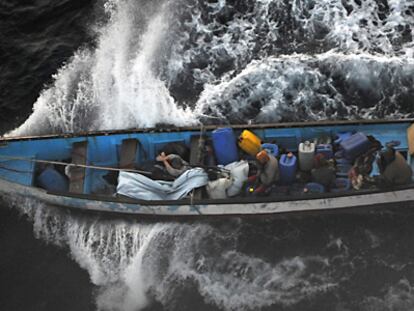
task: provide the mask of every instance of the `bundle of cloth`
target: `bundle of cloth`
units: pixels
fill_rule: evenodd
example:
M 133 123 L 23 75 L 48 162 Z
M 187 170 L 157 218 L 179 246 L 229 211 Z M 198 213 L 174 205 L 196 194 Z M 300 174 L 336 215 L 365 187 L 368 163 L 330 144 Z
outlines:
M 208 174 L 201 168 L 193 168 L 185 171 L 177 178 L 173 181 L 153 180 L 141 174 L 121 171 L 118 178 L 117 193 L 118 194 L 137 199 L 146 200 L 176 200 L 181 199 L 188 195 L 193 189 L 205 186 L 208 182 Z
M 240 193 L 244 183 L 246 182 L 248 178 L 249 166 L 248 161 L 241 161 L 233 162 L 225 166 L 220 166 L 223 170 L 219 177 L 215 180 L 209 181 L 206 188 L 209 198 L 216 199 L 223 199 L 229 197 L 234 197 Z

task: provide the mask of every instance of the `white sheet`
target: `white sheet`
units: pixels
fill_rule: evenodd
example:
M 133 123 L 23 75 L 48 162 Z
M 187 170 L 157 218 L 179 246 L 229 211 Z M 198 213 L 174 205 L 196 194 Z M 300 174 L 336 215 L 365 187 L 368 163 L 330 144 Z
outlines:
M 118 179 L 117 193 L 126 196 L 133 198 L 145 200 L 177 200 L 183 198 L 193 189 L 204 186 L 208 183 L 208 177 L 206 172 L 201 168 L 195 168 L 188 170 L 178 177 L 174 182 L 156 180 L 153 180 L 141 174 L 126 172 L 120 172 Z

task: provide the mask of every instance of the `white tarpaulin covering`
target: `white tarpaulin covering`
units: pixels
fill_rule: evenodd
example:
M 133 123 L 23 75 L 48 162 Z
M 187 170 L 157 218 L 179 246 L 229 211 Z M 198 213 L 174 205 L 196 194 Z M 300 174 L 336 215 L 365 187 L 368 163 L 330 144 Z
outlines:
M 201 168 L 194 168 L 186 171 L 173 182 L 167 181 L 153 180 L 141 174 L 125 172 L 120 172 L 118 179 L 117 193 L 126 196 L 133 198 L 145 200 L 175 200 L 183 198 L 193 189 L 204 186 L 208 183 L 208 174 Z

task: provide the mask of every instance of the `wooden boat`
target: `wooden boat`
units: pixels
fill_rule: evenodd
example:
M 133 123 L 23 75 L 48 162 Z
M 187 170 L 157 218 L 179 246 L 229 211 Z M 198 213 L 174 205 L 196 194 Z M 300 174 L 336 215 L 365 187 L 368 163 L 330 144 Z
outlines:
M 186 128 L 147 129 L 53 135 L 32 137 L 8 137 L 0 139 L 0 193 L 3 198 L 22 197 L 34 199 L 51 205 L 89 211 L 129 214 L 175 216 L 242 215 L 290 213 L 372 207 L 379 206 L 391 206 L 400 202 L 412 203 L 414 199 L 414 183 L 391 187 L 308 194 L 298 193 L 276 193 L 265 196 L 239 196 L 223 199 L 212 199 L 199 195 L 192 191 L 190 195 L 178 200 L 142 200 L 102 193 L 102 188 L 105 182 L 103 177 L 112 171 L 134 171 L 137 164 L 147 159 L 154 159 L 162 148 L 169 142 L 182 142 L 191 148 L 190 161 L 194 163 L 201 137 L 209 137 L 216 126 L 207 126 L 201 129 L 196 127 Z M 410 144 L 413 138 L 410 129 L 413 120 L 375 121 L 348 121 L 293 123 L 231 126 L 237 135 L 244 129 L 250 129 L 264 141 L 276 141 L 279 146 L 287 151 L 297 152 L 299 143 L 322 136 L 334 137 L 341 132 L 360 132 L 373 136 L 384 145 L 390 141 L 399 141 L 400 145 L 395 148 L 405 156 L 409 164 L 413 167 Z M 54 165 L 62 174 L 66 165 L 72 169 L 67 191 L 44 190 L 37 185 L 37 178 L 46 165 Z

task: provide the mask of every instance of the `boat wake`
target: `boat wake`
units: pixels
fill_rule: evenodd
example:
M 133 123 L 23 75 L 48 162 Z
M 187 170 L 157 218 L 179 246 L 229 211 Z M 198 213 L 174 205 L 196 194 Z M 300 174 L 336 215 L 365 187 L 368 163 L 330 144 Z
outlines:
M 414 75 L 414 9 L 410 1 L 328 1 L 261 1 L 199 0 L 161 1 L 108 0 L 103 2 L 103 16 L 95 27 L 95 41 L 81 48 L 55 74 L 53 83 L 42 91 L 34 106 L 32 114 L 22 126 L 7 134 L 12 136 L 156 126 L 160 124 L 239 123 L 251 120 L 258 122 L 390 117 L 413 117 Z M 284 220 L 255 222 L 236 219 L 211 223 L 149 223 L 71 215 L 30 201 L 16 204 L 33 222 L 36 236 L 49 242 L 68 248 L 74 260 L 89 273 L 91 282 L 97 286 L 96 304 L 99 310 L 140 310 L 154 303 L 171 310 L 196 309 L 201 303 L 212 309 L 235 310 L 258 310 L 273 306 L 302 308 L 321 297 L 325 306 L 338 306 L 338 310 L 355 309 L 346 294 L 329 295 L 352 277 L 366 262 L 357 254 L 363 247 L 350 250 L 341 239 L 329 236 L 343 221 L 329 227 L 323 218 L 307 224 L 313 229 L 303 232 Z M 391 287 L 378 289 L 377 296 L 357 296 L 363 303 L 359 310 L 369 310 L 414 305 L 411 282 L 402 278 L 390 281 Z M 354 238 L 376 246 L 382 242 L 372 234 L 357 231 Z M 298 227 L 305 228 L 305 223 L 298 221 Z
M 36 237 L 53 244 L 68 248 L 73 259 L 83 268 L 89 272 L 91 281 L 98 289 L 96 304 L 99 310 L 141 310 L 155 301 L 168 309 L 179 310 L 185 300 L 189 304 L 188 308 L 203 301 L 205 305 L 224 310 L 254 310 L 273 305 L 289 306 L 316 295 L 328 291 L 336 285 L 329 272 L 329 259 L 319 256 L 293 256 L 283 257 L 276 253 L 269 258 L 261 258 L 253 254 L 247 254 L 237 246 L 244 233 L 244 223 L 238 219 L 234 219 L 216 223 L 159 223 L 155 224 L 133 221 L 103 219 L 69 214 L 62 210 L 51 208 L 29 200 L 17 200 L 13 203 L 33 222 Z
M 12 203 L 32 221 L 36 238 L 67 249 L 74 260 L 89 273 L 91 282 L 96 286 L 96 304 L 98 310 L 146 310 L 150 308 L 173 310 L 192 310 L 196 308 L 216 310 L 264 310 L 277 308 L 306 310 L 312 306 L 336 306 L 345 310 L 411 310 L 414 305 L 414 292 L 408 276 L 414 262 L 404 245 L 411 241 L 413 213 L 405 214 L 396 221 L 386 215 L 371 215 L 359 216 L 352 214 L 329 215 L 325 217 L 259 219 L 251 220 L 235 218 L 211 221 L 179 223 L 175 222 L 160 222 L 154 223 L 131 220 L 106 219 L 74 213 L 70 214 L 67 210 L 48 207 L 36 202 L 19 198 Z M 408 232 L 406 237 L 400 236 L 402 247 L 393 247 L 395 254 L 388 253 L 402 229 Z M 385 278 L 388 282 L 382 282 L 377 278 L 382 274 L 389 274 Z M 349 223 L 354 225 L 354 229 L 349 233 Z

